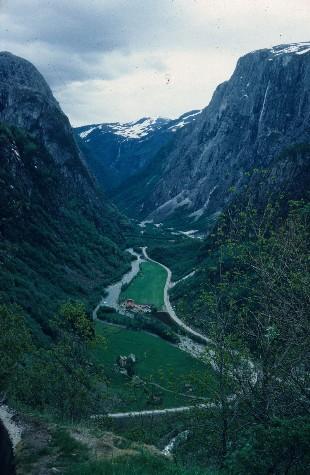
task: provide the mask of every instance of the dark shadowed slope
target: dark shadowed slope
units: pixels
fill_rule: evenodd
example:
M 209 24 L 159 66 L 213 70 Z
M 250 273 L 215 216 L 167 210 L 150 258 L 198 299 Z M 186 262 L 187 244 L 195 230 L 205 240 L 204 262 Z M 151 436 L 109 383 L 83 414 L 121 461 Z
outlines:
M 8 53 L 0 53 L 0 62 L 0 161 L 1 198 L 0 209 L 0 260 L 1 300 L 19 304 L 26 310 L 32 319 L 45 327 L 47 320 L 59 302 L 71 297 L 93 302 L 101 292 L 103 286 L 123 273 L 129 260 L 120 249 L 124 244 L 123 231 L 129 224 L 97 189 L 92 178 L 83 162 L 81 153 L 77 146 L 68 120 L 61 110 L 45 81 L 32 64 Z

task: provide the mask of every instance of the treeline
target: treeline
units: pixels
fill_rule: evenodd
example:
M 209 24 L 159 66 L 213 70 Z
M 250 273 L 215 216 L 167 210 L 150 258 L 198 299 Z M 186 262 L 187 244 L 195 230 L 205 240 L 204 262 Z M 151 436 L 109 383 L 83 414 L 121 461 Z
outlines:
M 144 315 L 140 314 L 134 317 L 130 317 L 119 314 L 115 312 L 112 312 L 104 308 L 99 308 L 97 315 L 100 320 L 121 325 L 129 329 L 133 330 L 140 331 L 144 330 L 159 336 L 165 340 L 175 344 L 179 343 L 179 338 L 177 334 L 167 325 L 158 320 L 154 317 L 148 317 Z
M 103 368 L 91 356 L 90 348 L 96 338 L 93 322 L 87 314 L 83 305 L 79 303 L 69 302 L 62 305 L 50 323 L 53 333 L 53 338 L 46 346 L 38 345 L 32 336 L 21 308 L 14 306 L 0 305 L 1 330 L 0 335 L 0 393 L 5 394 L 11 404 L 21 410 L 30 409 L 46 413 L 53 417 L 74 420 L 82 418 L 100 408 L 104 410 L 104 402 L 101 389 L 105 382 Z

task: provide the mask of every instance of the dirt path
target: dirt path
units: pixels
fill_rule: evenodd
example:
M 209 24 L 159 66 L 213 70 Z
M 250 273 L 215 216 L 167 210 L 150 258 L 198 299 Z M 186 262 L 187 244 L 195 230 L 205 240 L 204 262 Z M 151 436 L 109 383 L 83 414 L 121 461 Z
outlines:
M 208 404 L 201 404 L 197 405 L 185 406 L 171 408 L 152 410 L 135 411 L 116 413 L 111 413 L 99 415 L 94 415 L 90 417 L 93 419 L 107 418 L 112 419 L 124 419 L 134 417 L 144 417 L 157 416 L 161 416 L 169 414 L 187 412 L 196 409 L 206 409 L 213 406 L 213 402 Z

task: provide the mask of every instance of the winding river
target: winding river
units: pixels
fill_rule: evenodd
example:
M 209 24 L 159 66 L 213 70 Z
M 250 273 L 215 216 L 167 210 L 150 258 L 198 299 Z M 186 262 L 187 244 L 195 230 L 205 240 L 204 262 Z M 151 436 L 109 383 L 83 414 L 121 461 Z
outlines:
M 123 284 L 129 284 L 138 273 L 139 272 L 141 263 L 145 261 L 145 260 L 141 255 L 137 253 L 131 248 L 125 250 L 137 258 L 131 261 L 131 269 L 127 273 L 123 275 L 122 279 L 116 283 L 109 285 L 105 290 L 105 295 L 94 310 L 93 313 L 93 320 L 97 319 L 97 313 L 100 307 L 108 307 L 113 308 L 120 313 L 124 313 L 124 311 L 120 308 L 119 303 L 119 298 L 122 288 Z

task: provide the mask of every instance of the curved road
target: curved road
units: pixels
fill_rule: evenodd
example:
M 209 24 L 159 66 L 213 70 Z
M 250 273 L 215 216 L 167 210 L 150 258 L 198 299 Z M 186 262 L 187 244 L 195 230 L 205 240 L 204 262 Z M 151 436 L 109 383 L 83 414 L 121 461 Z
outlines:
M 161 263 L 152 259 L 148 255 L 146 251 L 147 247 L 143 247 L 142 249 L 145 259 L 149 261 L 153 262 L 159 265 L 164 268 L 167 272 L 167 279 L 165 284 L 164 293 L 164 301 L 166 309 L 170 316 L 173 321 L 190 335 L 197 337 L 205 343 L 210 343 L 211 341 L 210 339 L 188 326 L 179 318 L 177 316 L 170 302 L 169 295 L 168 291 L 171 283 L 172 272 L 168 267 Z
M 92 414 L 91 419 L 109 418 L 114 419 L 121 419 L 135 417 L 156 416 L 160 416 L 172 413 L 178 413 L 190 411 L 196 409 L 206 409 L 211 407 L 215 407 L 213 403 L 206 404 L 201 404 L 189 406 L 182 406 L 180 407 L 152 410 L 134 411 L 118 413 L 112 413 L 93 415 Z
M 172 272 L 168 267 L 161 263 L 150 258 L 146 252 L 147 247 L 142 247 L 143 254 L 145 259 L 151 262 L 153 262 L 165 269 L 167 273 L 167 277 L 164 289 L 164 301 L 166 309 L 173 321 L 190 335 L 197 337 L 205 343 L 211 343 L 210 339 L 189 327 L 181 320 L 177 316 L 170 302 L 168 291 L 171 283 Z M 207 404 L 203 404 L 170 408 L 154 410 L 133 411 L 120 413 L 113 413 L 94 415 L 90 417 L 94 419 L 105 417 L 115 419 L 120 419 L 132 417 L 147 416 L 160 416 L 172 413 L 180 413 L 199 408 L 204 409 L 214 406 L 212 402 Z M 102 300 L 98 305 L 93 313 L 94 320 L 96 318 L 96 314 L 98 309 L 106 304 Z M 141 259 L 139 255 L 138 262 L 139 262 L 138 269 L 133 272 L 135 273 L 129 272 L 130 278 L 129 282 L 139 270 L 139 266 L 141 262 Z M 128 251 L 133 254 L 132 250 Z M 117 298 L 118 300 L 119 293 L 118 292 Z M 120 284 L 113 284 L 117 286 Z
M 206 409 L 217 405 L 214 403 L 202 404 L 162 409 L 134 411 L 119 413 L 113 413 L 94 415 L 90 417 L 94 419 L 105 417 L 115 419 L 119 419 L 142 416 L 160 416 L 172 413 L 180 413 L 189 411 L 195 409 Z M 164 290 L 164 301 L 166 309 L 173 321 L 189 334 L 199 338 L 205 343 L 209 343 L 213 341 L 186 325 L 183 321 L 178 318 L 170 302 L 168 291 L 171 281 L 172 272 L 168 267 L 161 263 L 150 258 L 146 252 L 147 247 L 142 247 L 144 258 L 149 261 L 157 264 L 164 268 L 167 272 L 167 277 Z M 228 401 L 234 400 L 236 396 L 235 394 L 228 397 Z M 254 367 L 253 363 L 249 362 L 251 368 Z M 254 372 L 255 376 L 255 383 L 258 375 Z M 216 366 L 212 365 L 215 370 L 217 370 Z M 141 261 L 139 257 L 139 266 Z M 128 251 L 133 254 L 132 250 Z M 95 310 L 97 310 L 100 305 Z

